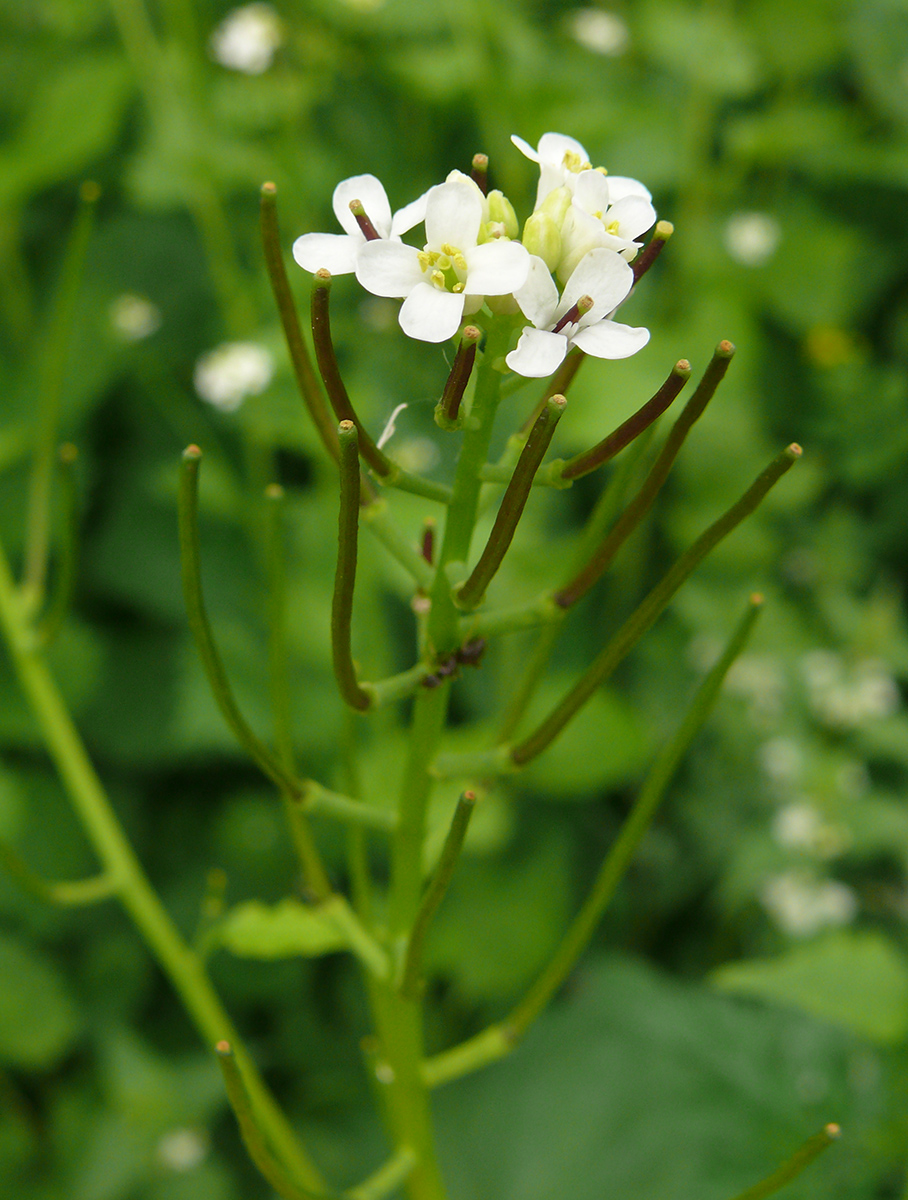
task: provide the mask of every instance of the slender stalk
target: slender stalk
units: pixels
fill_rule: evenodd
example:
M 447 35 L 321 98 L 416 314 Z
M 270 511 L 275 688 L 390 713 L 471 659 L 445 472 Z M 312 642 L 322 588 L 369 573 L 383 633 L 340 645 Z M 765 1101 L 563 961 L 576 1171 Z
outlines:
M 80 510 L 75 471 L 75 465 L 78 455 L 77 448 L 71 443 L 66 443 L 59 448 L 58 459 L 62 496 L 62 529 L 55 577 L 52 582 L 52 591 L 47 608 L 39 624 L 38 635 L 42 646 L 48 646 L 55 640 L 71 607 L 76 582 L 79 546 L 80 524 Z
M 801 1173 L 808 1166 L 829 1146 L 841 1136 L 841 1129 L 836 1123 L 829 1123 L 818 1133 L 809 1138 L 790 1159 L 764 1180 L 736 1196 L 733 1200 L 761 1200 L 775 1193 Z
M 476 802 L 476 794 L 466 790 L 459 799 L 434 875 L 425 893 L 410 934 L 401 977 L 400 990 L 402 995 L 415 1000 L 419 997 L 419 986 L 425 940 L 431 921 L 447 891 L 460 855 Z
M 104 874 L 116 883 L 120 901 L 183 1001 L 191 1019 L 208 1045 L 225 1038 L 235 1045 L 253 1107 L 276 1152 L 299 1182 L 317 1190 L 321 1185 L 319 1173 L 306 1156 L 287 1121 L 239 1040 L 236 1032 L 208 978 L 200 958 L 183 940 L 148 880 L 113 811 L 49 671 L 35 648 L 35 640 L 23 613 L 5 557 L 0 552 L 0 622 L 21 687 L 33 711 L 49 753 L 71 799 L 74 809 L 102 864 Z
M 217 1042 L 215 1049 L 223 1077 L 228 1099 L 237 1121 L 243 1141 L 251 1159 L 263 1177 L 283 1200 L 327 1200 L 327 1193 L 303 1190 L 294 1183 L 269 1150 L 265 1134 L 258 1121 L 245 1085 L 242 1074 L 229 1041 L 222 1039 Z
M 296 307 L 285 268 L 281 247 L 276 205 L 277 188 L 273 182 L 266 182 L 261 188 L 261 228 L 265 261 L 299 391 L 322 441 L 330 456 L 337 462 L 338 454 L 336 427 L 325 400 L 304 341 Z
M 486 546 L 468 579 L 455 593 L 455 603 L 462 609 L 475 608 L 483 601 L 486 589 L 498 570 L 510 545 L 529 496 L 533 481 L 554 434 L 555 428 L 568 402 L 560 394 L 549 399 L 534 425 L 519 458 L 512 477 L 506 489 Z
M 37 875 L 7 843 L 0 841 L 0 868 L 26 893 L 40 901 L 66 907 L 79 907 L 93 904 L 118 896 L 118 883 L 114 878 L 104 873 L 91 878 L 77 881 L 49 882 Z
M 690 546 L 646 597 L 572 689 L 532 734 L 509 752 L 511 759 L 517 766 L 522 766 L 543 751 L 609 676 L 641 637 L 652 625 L 687 578 L 714 547 L 756 509 L 764 497 L 802 454 L 800 447 L 792 443 L 768 466 L 740 499 Z
M 387 953 L 365 928 L 343 895 L 335 894 L 321 906 L 321 912 L 331 920 L 344 936 L 351 951 L 376 979 L 382 981 L 388 980 L 391 974 L 389 957 Z
M 358 683 L 351 650 L 351 622 L 356 570 L 360 495 L 359 442 L 357 426 L 351 420 L 342 420 L 338 428 L 340 455 L 340 488 L 338 554 L 331 617 L 332 655 L 333 668 L 342 699 L 354 709 L 364 711 L 371 706 L 371 696 Z
M 361 1183 L 348 1190 L 347 1195 L 350 1200 L 381 1200 L 398 1189 L 407 1179 L 412 1171 L 416 1161 L 413 1151 L 408 1147 L 404 1147 L 399 1150 L 381 1167 Z
M 650 827 L 681 762 L 714 706 L 727 672 L 744 647 L 762 607 L 762 596 L 754 595 L 723 653 L 700 685 L 679 728 L 655 759 L 638 794 L 635 804 L 610 850 L 587 898 L 551 961 L 524 998 L 512 1011 L 504 1023 L 512 1039 L 522 1037 L 564 982 L 587 946 L 626 872 L 644 836 Z
M 331 791 L 312 781 L 307 781 L 304 793 L 296 802 L 300 804 L 304 811 L 313 815 L 325 815 L 352 825 L 386 832 L 391 831 L 397 826 L 397 814 L 391 809 L 379 808 L 356 799 Z
M 556 602 L 566 608 L 574 604 L 588 592 L 601 577 L 613 560 L 617 552 L 649 511 L 664 483 L 691 427 L 702 414 L 725 374 L 735 349 L 730 342 L 724 341 L 719 344 L 699 384 L 672 429 L 656 461 L 639 491 L 581 570 L 555 594 Z
M 683 358 L 676 363 L 665 382 L 652 398 L 609 435 L 595 446 L 571 459 L 562 466 L 558 472 L 560 480 L 573 480 L 588 474 L 610 460 L 639 436 L 671 405 L 691 375 L 690 363 Z
M 424 663 L 419 663 L 405 671 L 377 682 L 364 683 L 362 687 L 369 694 L 371 706 L 377 707 L 398 701 L 412 694 L 432 672 L 430 667 Z
M 281 764 L 251 729 L 242 715 L 234 697 L 212 634 L 205 607 L 202 589 L 198 521 L 198 476 L 202 453 L 197 446 L 191 445 L 183 453 L 179 497 L 179 516 L 182 582 L 188 621 L 214 698 L 227 724 L 245 750 L 269 779 L 291 795 L 299 795 L 302 785 Z
M 63 386 L 78 297 L 100 189 L 96 183 L 86 181 L 80 188 L 78 213 L 66 248 L 50 321 L 38 384 L 38 408 L 34 452 L 28 490 L 25 559 L 23 577 L 23 597 L 27 607 L 33 611 L 39 608 L 44 597 L 50 542 L 51 498 Z
M 331 332 L 329 298 L 332 277 L 328 271 L 321 269 L 314 274 L 311 296 L 311 319 L 313 342 L 317 364 L 333 411 L 339 422 L 348 421 L 358 428 L 359 436 L 359 449 L 365 461 L 380 478 L 394 475 L 395 466 L 378 447 L 358 418 L 351 403 L 337 364 Z
M 482 331 L 474 325 L 468 325 L 463 329 L 454 362 L 445 385 L 441 399 L 435 410 L 435 422 L 443 429 L 452 430 L 460 427 L 459 412 L 461 402 L 475 362 L 477 345 L 481 341 Z
M 655 261 L 674 231 L 673 223 L 663 220 L 656 223 L 651 239 L 642 252 L 640 252 L 632 264 L 635 285 L 649 269 Z

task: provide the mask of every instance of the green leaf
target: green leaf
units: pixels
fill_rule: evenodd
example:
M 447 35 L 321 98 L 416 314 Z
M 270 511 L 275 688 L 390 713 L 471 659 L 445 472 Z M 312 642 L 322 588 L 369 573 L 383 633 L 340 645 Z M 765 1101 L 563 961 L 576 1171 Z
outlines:
M 908 961 L 887 938 L 877 932 L 840 930 L 804 946 L 796 946 L 778 958 L 730 963 L 713 973 L 712 980 L 722 991 L 755 997 L 799 1008 L 815 1016 L 842 1026 L 873 1041 L 884 1043 L 900 1042 L 908 1032 Z
M 45 1069 L 56 1063 L 68 1051 L 79 1031 L 80 1023 L 75 1006 L 63 981 L 48 959 L 11 936 L 0 934 L 0 1061 L 15 1067 Z
M 287 898 L 272 907 L 257 901 L 246 902 L 233 908 L 218 927 L 217 942 L 238 956 L 262 959 L 274 959 L 298 956 L 314 957 L 348 948 L 347 940 L 328 916 L 291 898 Z
M 568 995 L 546 1012 L 511 1059 L 446 1087 L 437 1096 L 442 1162 L 453 1195 L 511 1200 L 725 1200 L 757 1182 L 828 1121 L 837 1119 L 848 1132 L 852 1153 L 832 1150 L 798 1180 L 797 1200 L 828 1200 L 832 1195 L 867 1200 L 873 1195 L 874 1167 L 860 1152 L 863 1116 L 860 1083 L 848 1069 L 856 1057 L 850 1037 L 798 1014 L 760 1009 L 666 977 L 641 964 L 612 959 L 597 962 L 578 972 Z

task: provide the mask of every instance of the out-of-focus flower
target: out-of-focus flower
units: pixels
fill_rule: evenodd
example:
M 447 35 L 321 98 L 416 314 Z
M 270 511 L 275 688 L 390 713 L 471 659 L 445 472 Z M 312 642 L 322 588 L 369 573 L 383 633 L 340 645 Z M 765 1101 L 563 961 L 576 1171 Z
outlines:
M 804 656 L 801 661 L 801 671 L 806 684 L 809 704 L 815 715 L 826 724 L 838 728 L 854 728 L 891 715 L 900 706 L 901 698 L 897 683 L 883 662 L 876 659 L 863 659 L 849 665 L 839 654 L 825 650 L 815 650 Z
M 740 212 L 731 217 L 725 226 L 724 239 L 726 248 L 731 257 L 746 266 L 759 266 L 770 258 L 775 253 L 781 238 L 781 228 L 778 222 L 770 215 L 758 212 Z
M 821 859 L 831 859 L 843 853 L 847 848 L 851 839 L 848 830 L 841 826 L 830 824 L 814 805 L 805 800 L 783 806 L 777 811 L 771 825 L 772 836 L 779 845 L 788 850 L 799 851 Z
M 183 1173 L 195 1169 L 207 1157 L 210 1148 L 207 1134 L 204 1130 L 189 1128 L 175 1128 L 162 1136 L 157 1147 L 157 1157 L 163 1166 L 177 1173 Z
M 627 47 L 629 39 L 629 32 L 626 24 L 617 14 L 596 8 L 588 7 L 573 10 L 566 18 L 566 26 L 569 33 L 580 45 L 594 53 L 606 56 L 617 56 L 623 53 Z
M 763 727 L 779 717 L 783 709 L 787 685 L 786 675 L 781 662 L 771 655 L 745 654 L 737 659 L 730 669 L 727 679 L 728 688 L 749 700 L 749 715 L 755 726 Z
M 148 298 L 132 293 L 124 293 L 114 299 L 110 306 L 109 313 L 110 322 L 115 332 L 125 341 L 139 341 L 153 334 L 161 325 L 161 312 Z
M 764 771 L 775 783 L 788 784 L 795 782 L 803 770 L 804 764 L 804 755 L 801 746 L 793 739 L 781 737 L 774 737 L 763 743 L 758 752 L 758 760 Z
M 513 293 L 521 309 L 534 327 L 523 330 L 516 349 L 506 356 L 507 365 L 519 374 L 529 377 L 544 377 L 556 370 L 573 344 L 595 357 L 614 359 L 628 357 L 643 347 L 649 339 L 649 331 L 620 324 L 609 319 L 609 315 L 627 295 L 633 283 L 633 272 L 624 259 L 612 250 L 597 248 L 585 256 L 570 277 L 561 296 L 551 274 L 541 258 L 533 256 L 526 283 Z M 588 308 L 582 304 L 584 300 L 593 302 Z
M 404 299 L 398 319 L 404 332 L 420 341 L 441 342 L 455 335 L 463 316 L 479 310 L 485 296 L 510 295 L 526 281 L 530 258 L 523 246 L 503 236 L 478 244 L 484 214 L 482 202 L 475 186 L 462 180 L 453 180 L 434 187 L 427 193 L 425 215 L 426 243 L 423 251 L 394 240 L 370 240 L 358 250 L 355 273 L 360 284 L 375 295 Z
M 199 358 L 194 371 L 194 385 L 199 397 L 222 411 L 229 412 L 236 410 L 247 396 L 261 394 L 274 376 L 274 361 L 269 351 L 261 344 L 249 342 L 232 342 L 222 344 Z
M 220 22 L 211 35 L 210 50 L 212 57 L 220 64 L 230 69 L 253 75 L 260 74 L 267 70 L 283 40 L 283 28 L 280 18 L 270 4 L 257 2 L 233 10 Z
M 766 880 L 759 898 L 769 914 L 783 931 L 794 937 L 809 937 L 824 928 L 842 926 L 854 920 L 858 909 L 857 897 L 852 889 L 837 881 L 817 879 L 800 871 L 789 871 Z
M 344 234 L 309 233 L 297 238 L 292 247 L 293 256 L 299 265 L 312 273 L 324 268 L 334 275 L 350 274 L 355 270 L 358 253 L 369 239 L 351 209 L 351 202 L 360 201 L 377 239 L 391 239 L 399 243 L 400 236 L 425 218 L 426 194 L 392 215 L 390 204 L 384 187 L 376 177 L 368 173 L 342 180 L 333 191 L 332 204 L 337 219 L 344 230 Z

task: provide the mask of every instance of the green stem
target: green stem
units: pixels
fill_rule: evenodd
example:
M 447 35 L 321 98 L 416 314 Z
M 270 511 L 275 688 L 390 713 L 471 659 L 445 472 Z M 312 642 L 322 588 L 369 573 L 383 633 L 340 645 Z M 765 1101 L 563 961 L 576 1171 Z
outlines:
M 106 873 L 84 880 L 49 883 L 30 869 L 13 848 L 0 840 L 0 868 L 26 893 L 43 902 L 68 907 L 88 906 L 118 896 L 118 882 Z
M 209 1044 L 225 1039 L 235 1044 L 252 1103 L 260 1123 L 283 1162 L 300 1182 L 317 1190 L 321 1184 L 319 1173 L 304 1153 L 286 1119 L 238 1039 L 238 1035 L 212 987 L 198 955 L 185 943 L 151 886 L 123 832 L 44 661 L 34 650 L 34 637 L 24 618 L 5 557 L 0 554 L 0 620 L 17 676 L 37 720 L 50 755 L 71 798 L 77 814 L 103 866 L 103 873 L 117 884 L 119 898 L 180 997 L 204 1040 Z
M 342 420 L 338 428 L 340 456 L 340 482 L 338 552 L 331 616 L 332 660 L 335 677 L 344 703 L 357 710 L 365 712 L 371 705 L 371 696 L 359 684 L 351 650 L 351 631 L 353 599 L 356 572 L 360 494 L 359 437 L 356 424 L 350 420 Z
M 348 1190 L 347 1195 L 350 1200 L 381 1200 L 398 1189 L 407 1179 L 412 1171 L 416 1161 L 413 1151 L 407 1146 L 396 1152 L 386 1163 L 361 1183 Z
M 215 1050 L 222 1073 L 229 1102 L 236 1118 L 242 1138 L 251 1159 L 263 1177 L 283 1200 L 327 1200 L 327 1194 L 323 1192 L 316 1193 L 296 1186 L 284 1169 L 275 1159 L 268 1146 L 265 1132 L 260 1126 L 232 1048 L 228 1040 L 222 1039 L 216 1043 Z
M 424 663 L 419 663 L 410 669 L 380 681 L 363 683 L 362 687 L 369 694 L 371 707 L 379 707 L 402 699 L 412 694 L 432 672 L 430 667 Z
M 76 582 L 80 528 L 80 510 L 75 472 L 75 465 L 78 454 L 77 448 L 70 442 L 60 447 L 57 455 L 62 487 L 62 527 L 56 572 L 48 605 L 39 625 L 38 635 L 42 646 L 48 646 L 55 640 L 71 607 Z
M 730 342 L 724 341 L 719 344 L 704 375 L 672 429 L 656 461 L 639 491 L 585 565 L 573 578 L 556 593 L 556 600 L 564 608 L 570 607 L 589 591 L 607 569 L 617 552 L 649 511 L 666 479 L 691 427 L 702 414 L 725 374 L 735 349 Z
M 94 182 L 85 182 L 80 189 L 78 213 L 66 248 L 48 333 L 38 386 L 38 408 L 34 454 L 29 485 L 26 524 L 26 546 L 23 579 L 23 597 L 28 608 L 34 612 L 43 601 L 47 572 L 50 536 L 51 498 L 64 379 L 77 302 L 100 189 Z
M 227 724 L 245 750 L 269 779 L 292 796 L 300 795 L 301 785 L 281 764 L 247 724 L 240 711 L 231 689 L 213 637 L 205 608 L 201 584 L 200 551 L 198 524 L 198 475 L 202 452 L 194 444 L 183 452 L 179 499 L 179 517 L 182 581 L 188 621 L 214 698 Z
M 336 461 L 338 457 L 336 426 L 326 403 L 303 338 L 296 307 L 290 287 L 282 254 L 276 207 L 276 184 L 268 182 L 262 186 L 260 216 L 265 262 L 300 394 L 309 412 L 316 429 L 329 455 Z
M 694 542 L 646 597 L 564 699 L 528 738 L 511 750 L 510 757 L 517 766 L 523 766 L 546 748 L 614 670 L 641 637 L 652 625 L 687 578 L 715 546 L 757 508 L 764 497 L 801 455 L 801 448 L 792 443 L 767 467 L 743 496 L 717 521 Z
M 808 1166 L 830 1145 L 840 1137 L 841 1131 L 837 1124 L 829 1123 L 818 1133 L 809 1138 L 791 1158 L 763 1181 L 739 1194 L 733 1200 L 763 1200 L 777 1191 L 799 1175 Z
M 559 469 L 559 479 L 564 480 L 573 480 L 588 474 L 610 460 L 640 435 L 668 409 L 691 375 L 690 363 L 683 358 L 677 362 L 661 387 L 652 398 L 609 435 L 595 446 L 569 460 Z
M 563 396 L 554 396 L 548 400 L 533 427 L 519 458 L 511 479 L 506 489 L 494 524 L 483 552 L 469 577 L 455 593 L 455 602 L 460 609 L 476 608 L 483 600 L 487 587 L 497 572 L 509 548 L 529 496 L 533 481 L 554 434 L 558 422 L 565 409 L 566 401 Z
M 504 1023 L 513 1038 L 522 1037 L 564 982 L 587 946 L 613 897 L 654 817 L 681 762 L 714 706 L 728 671 L 743 649 L 761 609 L 763 598 L 755 595 L 721 656 L 700 685 L 679 728 L 654 761 L 638 794 L 635 804 L 605 859 L 588 897 L 550 963 Z
M 306 781 L 302 795 L 298 801 L 306 812 L 315 815 L 323 814 L 356 826 L 360 826 L 386 832 L 393 830 L 397 824 L 397 814 L 389 809 L 380 808 L 329 790 L 312 781 Z
M 401 994 L 412 999 L 418 999 L 420 992 L 419 986 L 425 940 L 431 921 L 447 891 L 460 855 L 476 802 L 476 794 L 466 790 L 460 797 L 432 880 L 425 893 L 411 931 L 401 977 L 400 990 Z

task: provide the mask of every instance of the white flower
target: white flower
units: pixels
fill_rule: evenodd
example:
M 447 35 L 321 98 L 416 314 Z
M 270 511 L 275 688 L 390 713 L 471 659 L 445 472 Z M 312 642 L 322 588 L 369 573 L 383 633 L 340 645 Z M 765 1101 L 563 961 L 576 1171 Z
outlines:
M 398 321 L 406 334 L 419 340 L 438 343 L 454 336 L 464 315 L 478 311 L 485 297 L 511 294 L 526 281 L 530 258 L 523 246 L 504 237 L 477 244 L 483 219 L 483 204 L 473 184 L 454 179 L 433 188 L 427 193 L 425 215 L 426 243 L 423 251 L 394 240 L 371 240 L 360 248 L 356 262 L 356 276 L 362 286 L 377 296 L 404 298 Z
M 200 1165 L 208 1155 L 210 1149 L 208 1136 L 205 1130 L 189 1128 L 175 1128 L 163 1135 L 158 1143 L 157 1150 L 158 1159 L 163 1166 L 177 1173 L 188 1172 Z
M 741 212 L 731 217 L 725 226 L 724 237 L 726 248 L 731 257 L 746 266 L 759 266 L 773 256 L 781 237 L 781 229 L 778 222 L 770 215 L 758 212 Z
M 792 936 L 807 937 L 824 928 L 845 925 L 854 920 L 858 907 L 857 897 L 851 888 L 835 880 L 819 880 L 797 871 L 790 871 L 768 879 L 761 892 L 761 902 L 782 930 Z
M 194 385 L 200 397 L 222 411 L 229 412 L 236 410 L 247 396 L 261 394 L 269 384 L 274 374 L 274 362 L 268 350 L 257 343 L 233 342 L 223 344 L 199 358 L 194 371 Z
M 270 66 L 275 53 L 283 39 L 282 25 L 276 11 L 268 3 L 252 3 L 229 13 L 211 34 L 210 46 L 212 57 L 223 66 L 251 75 L 261 74 Z
M 539 208 L 551 191 L 564 185 L 573 195 L 581 174 L 594 170 L 585 149 L 576 139 L 550 131 L 541 137 L 536 150 L 518 136 L 512 134 L 511 141 L 525 156 L 540 165 L 540 179 L 537 191 L 536 208 Z M 603 168 L 596 168 L 595 173 L 608 178 L 610 203 L 614 203 L 630 195 L 641 196 L 647 200 L 651 200 L 650 192 L 638 181 L 624 176 L 609 176 Z
M 132 293 L 123 293 L 111 303 L 109 315 L 112 326 L 118 335 L 126 341 L 139 341 L 149 336 L 159 328 L 161 323 L 161 312 L 148 298 Z
M 291 250 L 297 263 L 308 271 L 328 270 L 332 275 L 349 274 L 355 270 L 358 253 L 368 241 L 350 207 L 351 202 L 360 201 L 367 216 L 379 238 L 400 241 L 400 235 L 419 223 L 425 215 L 426 195 L 410 203 L 393 215 L 385 189 L 379 180 L 369 173 L 342 180 L 333 191 L 332 204 L 336 216 L 345 234 L 309 233 L 297 238 Z
M 614 250 L 631 262 L 640 248 L 637 240 L 655 223 L 656 213 L 647 190 L 637 181 L 621 177 L 611 178 L 595 170 L 583 170 L 576 176 L 572 203 L 566 214 L 562 227 L 562 256 L 558 271 L 560 279 L 569 276 L 584 255 L 598 245 Z
M 606 56 L 618 56 L 626 49 L 629 38 L 627 25 L 618 15 L 595 8 L 579 8 L 570 13 L 566 19 L 568 30 L 577 42 L 592 52 Z
M 626 297 L 633 283 L 633 272 L 625 260 L 612 250 L 597 248 L 586 255 L 573 272 L 560 298 L 555 282 L 541 258 L 531 256 L 530 271 L 525 284 L 513 293 L 521 309 L 535 328 L 525 328 L 516 347 L 506 358 L 507 365 L 517 373 L 529 377 L 544 377 L 555 371 L 573 345 L 596 357 L 614 359 L 630 357 L 649 341 L 649 330 L 618 324 L 608 316 Z M 592 307 L 581 315 L 575 307 L 585 296 L 592 300 Z M 563 319 L 573 311 L 575 318 L 562 325 Z

